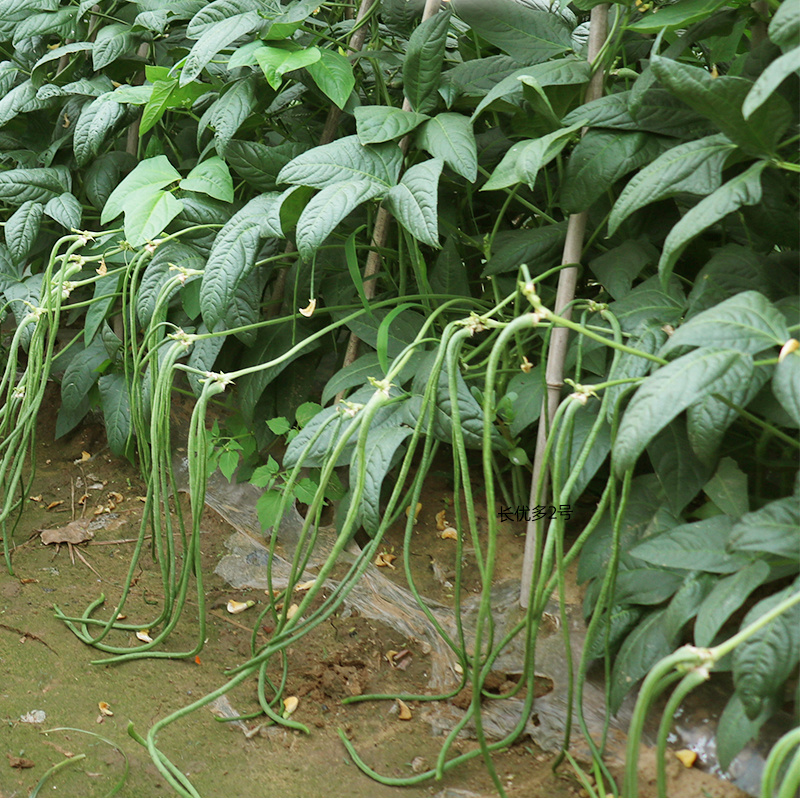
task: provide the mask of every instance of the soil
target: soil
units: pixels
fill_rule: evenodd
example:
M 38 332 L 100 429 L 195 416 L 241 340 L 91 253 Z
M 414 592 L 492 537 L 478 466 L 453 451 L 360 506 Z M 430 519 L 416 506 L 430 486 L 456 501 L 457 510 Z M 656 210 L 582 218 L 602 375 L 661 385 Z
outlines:
M 102 424 L 93 419 L 71 435 L 53 441 L 56 404 L 51 397 L 40 416 L 36 477 L 15 535 L 14 575 L 0 574 L 0 797 L 30 796 L 39 783 L 38 796 L 87 797 L 124 796 L 128 797 L 176 796 L 147 754 L 128 734 L 129 724 L 140 736 L 162 718 L 225 683 L 225 672 L 248 658 L 255 608 L 234 617 L 225 611 L 228 599 L 263 604 L 263 591 L 234 591 L 213 573 L 233 529 L 209 509 L 202 524 L 207 620 L 205 645 L 198 659 L 147 659 L 102 666 L 90 663 L 104 654 L 81 643 L 52 613 L 55 604 L 66 614 L 80 615 L 102 592 L 113 604 L 125 581 L 143 508 L 144 483 L 134 467 L 107 452 Z M 264 717 L 233 723 L 218 722 L 207 706 L 162 730 L 157 745 L 188 776 L 202 796 L 370 796 L 397 797 L 497 795 L 480 756 L 445 774 L 442 782 L 428 781 L 411 786 L 387 786 L 366 776 L 350 759 L 337 733 L 342 729 L 366 763 L 388 778 L 410 777 L 433 766 L 444 741 L 424 718 L 425 703 L 410 703 L 411 719 L 401 721 L 395 701 L 342 704 L 342 700 L 364 693 L 426 692 L 430 662 L 419 642 L 406 640 L 392 628 L 356 614 L 332 617 L 289 649 L 287 694 L 300 699 L 292 718 L 308 726 L 310 735 L 262 724 Z M 497 772 L 510 797 L 566 797 L 589 796 L 567 763 L 552 771 L 554 758 L 525 738 L 494 757 Z M 445 601 L 452 542 L 432 536 L 415 540 L 411 561 L 423 593 Z M 160 569 L 147 552 L 141 559 L 126 612 L 131 619 L 152 619 L 162 603 Z M 732 785 L 670 759 L 671 794 L 679 796 L 744 796 Z M 499 577 L 518 575 L 524 543 L 519 523 L 502 523 Z M 93 538 L 81 545 L 44 545 L 39 531 L 60 528 L 75 520 L 93 520 Z M 169 644 L 175 651 L 191 650 L 197 635 L 197 604 L 190 599 Z M 232 690 L 216 713 L 247 713 L 257 708 L 255 679 Z M 447 484 L 432 480 L 422 501 L 428 524 L 447 499 Z M 654 794 L 652 754 L 643 754 L 641 786 L 643 797 Z M 399 555 L 403 544 L 400 531 L 391 531 L 386 546 Z M 476 741 L 458 738 L 450 753 L 475 750 Z M 132 633 L 107 640 L 118 645 L 135 644 Z M 468 564 L 465 586 L 474 589 L 476 570 Z M 494 676 L 501 692 L 508 676 Z M 386 654 L 393 650 L 400 654 L 392 664 Z M 401 568 L 391 576 L 404 583 Z M 538 692 L 550 689 L 544 678 Z

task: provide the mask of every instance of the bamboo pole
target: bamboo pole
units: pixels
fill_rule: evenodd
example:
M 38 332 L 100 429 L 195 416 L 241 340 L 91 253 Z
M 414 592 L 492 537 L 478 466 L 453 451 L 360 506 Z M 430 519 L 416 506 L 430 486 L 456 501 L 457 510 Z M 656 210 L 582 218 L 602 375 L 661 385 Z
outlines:
M 558 407 L 563 386 L 564 368 L 569 332 L 567 328 L 555 327 L 551 334 L 545 376 L 547 392 L 539 422 L 529 502 L 530 509 L 536 505 L 536 490 L 543 467 L 542 461 L 550 423 Z M 565 245 L 561 263 L 571 265 L 560 272 L 554 312 L 568 319 L 572 316 L 569 306 L 574 298 L 578 275 L 578 265 L 581 261 L 588 211 L 570 215 Z M 527 527 L 521 582 L 520 605 L 527 609 L 530 599 L 530 588 L 536 551 L 540 545 L 540 520 L 530 520 Z M 593 8 L 591 12 L 587 59 L 590 63 L 595 60 L 607 37 L 609 4 L 601 4 Z M 604 75 L 603 67 L 599 67 L 592 76 L 586 91 L 585 102 L 589 102 L 602 96 Z M 544 504 L 548 488 L 546 478 L 540 504 Z

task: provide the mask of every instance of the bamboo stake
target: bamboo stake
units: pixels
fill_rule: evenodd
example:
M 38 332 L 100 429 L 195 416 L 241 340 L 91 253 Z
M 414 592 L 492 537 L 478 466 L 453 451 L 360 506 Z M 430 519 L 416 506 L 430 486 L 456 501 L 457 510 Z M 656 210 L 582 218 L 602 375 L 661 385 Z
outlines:
M 529 502 L 530 509 L 536 505 L 536 490 L 543 467 L 542 461 L 550 423 L 559 405 L 569 333 L 568 329 L 556 327 L 551 334 L 545 376 L 547 388 L 547 395 L 543 402 L 538 431 Z M 561 264 L 575 264 L 560 272 L 554 311 L 568 320 L 571 316 L 571 309 L 567 307 L 574 298 L 578 275 L 578 265 L 581 259 L 588 212 L 584 211 L 570 216 Z M 528 521 L 521 581 L 520 605 L 527 609 L 530 599 L 530 587 L 536 551 L 540 544 L 540 520 Z M 597 56 L 607 37 L 608 21 L 608 3 L 593 7 L 591 14 L 587 59 L 591 64 Z M 596 70 L 587 87 L 585 103 L 601 97 L 603 89 L 604 70 L 601 66 Z M 544 504 L 548 489 L 546 478 L 540 504 Z

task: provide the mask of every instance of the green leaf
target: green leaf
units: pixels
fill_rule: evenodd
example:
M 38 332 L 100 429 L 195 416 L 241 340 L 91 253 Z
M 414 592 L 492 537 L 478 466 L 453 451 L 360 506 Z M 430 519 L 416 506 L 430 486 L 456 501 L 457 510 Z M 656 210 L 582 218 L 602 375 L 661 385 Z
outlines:
M 224 154 L 225 160 L 238 176 L 246 181 L 255 189 L 260 192 L 277 190 L 277 175 L 283 167 L 303 151 L 303 147 L 296 143 L 288 141 L 276 146 L 267 146 L 258 142 L 241 141 L 233 139 L 226 147 Z
M 258 9 L 261 5 L 251 0 L 215 0 L 209 3 L 201 3 L 194 6 L 196 10 L 186 28 L 186 36 L 191 39 L 199 39 L 205 32 L 221 22 L 233 16 Z
M 725 4 L 726 0 L 681 0 L 681 2 L 666 6 L 658 6 L 631 24 L 627 25 L 627 29 L 635 31 L 641 34 L 654 34 L 664 30 L 670 31 L 679 28 L 684 28 L 695 22 L 704 20 L 720 7 Z
M 153 83 L 151 96 L 143 110 L 139 128 L 139 133 L 140 137 L 149 131 L 163 116 L 167 108 L 170 97 L 178 84 L 177 78 L 168 80 L 160 80 Z
M 590 262 L 589 267 L 614 300 L 619 300 L 630 292 L 633 280 L 637 278 L 648 265 L 655 263 L 659 253 L 649 242 L 640 240 L 627 240 L 618 246 L 613 248 Z
M 752 115 L 771 97 L 785 79 L 791 75 L 800 72 L 800 45 L 774 60 L 760 75 L 748 93 L 742 106 L 742 113 L 745 120 L 749 120 Z
M 662 486 L 670 508 L 676 514 L 680 514 L 708 480 L 710 469 L 696 457 L 689 443 L 685 422 L 678 417 L 664 428 L 647 446 L 647 452 Z
M 611 682 L 610 707 L 612 715 L 617 712 L 627 694 L 656 662 L 671 652 L 672 644 L 667 637 L 663 624 L 666 609 L 649 613 L 627 637 L 614 663 Z
M 732 520 L 725 515 L 718 515 L 701 521 L 682 525 L 669 531 L 650 538 L 633 548 L 629 553 L 634 557 L 663 568 L 698 570 L 722 574 L 735 572 L 748 564 L 752 560 L 740 554 L 732 554 L 726 550 L 731 537 Z
M 255 80 L 251 77 L 236 82 L 213 103 L 204 114 L 198 126 L 198 138 L 207 126 L 214 131 L 216 145 L 218 152 L 224 152 L 228 144 L 240 127 L 255 109 L 257 104 Z
M 189 269 L 202 269 L 205 265 L 205 260 L 197 250 L 189 245 L 175 241 L 169 241 L 159 246 L 147 265 L 136 292 L 136 313 L 140 324 L 144 329 L 151 323 L 159 294 L 167 282 L 177 274 L 169 265 L 174 264 Z M 165 300 L 169 301 L 179 290 L 177 286 Z M 194 281 L 197 277 L 189 277 L 186 282 Z
M 69 432 L 82 419 L 89 407 L 87 395 L 99 378 L 98 368 L 109 359 L 102 341 L 98 338 L 70 359 L 61 381 L 61 407 L 57 424 L 57 438 Z
M 756 291 L 746 291 L 738 294 L 698 314 L 676 330 L 659 353 L 664 356 L 676 348 L 688 345 L 725 347 L 753 355 L 775 346 L 780 347 L 790 337 L 783 315 L 764 295 Z
M 699 607 L 694 629 L 694 640 L 697 647 L 710 647 L 724 624 L 747 600 L 751 593 L 759 586 L 766 581 L 770 571 L 769 566 L 763 561 L 756 561 L 745 566 L 733 574 L 720 578 L 715 586 Z
M 187 363 L 189 367 L 205 372 L 211 371 L 218 355 L 227 338 L 225 335 L 221 335 L 205 339 L 201 339 L 193 342 Z M 203 387 L 196 375 L 187 375 L 187 379 L 196 397 L 201 394 Z M 201 322 L 197 330 L 197 334 L 206 334 L 210 332 L 205 324 Z
M 655 55 L 651 60 L 652 71 L 663 85 L 688 105 L 714 122 L 729 139 L 749 153 L 757 155 L 772 155 L 779 140 L 791 122 L 792 113 L 788 104 L 781 96 L 773 95 L 757 110 L 753 111 L 746 121 L 742 114 L 742 106 L 753 85 L 747 79 L 731 76 L 722 76 L 715 78 L 706 70 Z
M 124 456 L 131 433 L 131 415 L 129 395 L 127 382 L 124 375 L 117 373 L 103 376 L 98 381 L 108 443 L 113 453 Z
M 261 13 L 269 19 L 269 23 L 262 31 L 263 38 L 284 40 L 289 39 L 299 27 L 301 23 L 314 13 L 319 7 L 319 0 L 297 0 L 286 7 L 278 4 L 272 5 L 276 10 L 280 9 L 279 14 L 271 11 L 264 13 L 263 4 L 258 6 Z
M 422 125 L 418 134 L 418 145 L 429 152 L 435 158 L 440 158 L 457 173 L 473 183 L 477 177 L 477 147 L 470 119 L 459 114 L 449 113 L 439 114 Z
M 11 169 L 0 173 L 0 201 L 11 206 L 20 206 L 24 203 L 30 201 L 45 203 L 66 191 L 71 191 L 71 177 L 69 171 L 63 167 L 54 168 L 31 168 Z
M 493 238 L 491 256 L 482 273 L 481 277 L 507 272 L 517 273 L 521 264 L 527 264 L 533 276 L 552 266 L 560 257 L 566 237 L 567 223 L 556 223 L 532 229 L 501 231 Z
M 322 51 L 315 47 L 299 50 L 291 50 L 278 47 L 265 46 L 255 51 L 254 55 L 266 78 L 269 85 L 274 89 L 279 89 L 285 74 L 294 70 L 309 66 L 320 60 Z
M 251 347 L 256 343 L 257 337 L 256 325 L 260 321 L 261 303 L 267 276 L 263 270 L 253 269 L 242 276 L 235 288 L 232 297 L 231 302 L 224 310 L 223 322 L 219 326 L 230 329 L 244 328 L 244 330 L 237 330 L 234 335 L 247 346 Z M 199 312 L 199 307 L 196 313 L 191 315 L 194 319 Z
M 20 206 L 8 219 L 5 225 L 5 233 L 6 243 L 13 259 L 17 262 L 23 262 L 38 236 L 43 212 L 43 204 L 33 201 L 27 201 Z
M 455 236 L 451 236 L 446 240 L 445 244 L 428 276 L 430 286 L 434 293 L 462 297 L 471 295 L 467 272 L 466 268 L 461 258 L 455 240 Z
M 345 181 L 328 186 L 322 190 L 311 199 L 303 211 L 297 223 L 297 247 L 300 254 L 305 260 L 310 260 L 316 251 L 338 224 L 360 204 L 375 197 L 380 190 L 372 180 L 361 180 Z
M 800 352 L 796 351 L 787 354 L 778 364 L 772 377 L 772 389 L 775 397 L 789 416 L 800 426 Z
M 620 178 L 632 170 L 652 162 L 671 144 L 671 140 L 640 132 L 589 130 L 573 151 L 568 163 L 564 182 L 561 189 L 561 202 L 565 209 L 574 213 L 586 209 Z
M 735 519 L 737 519 L 748 512 L 749 508 L 747 477 L 732 458 L 726 457 L 721 459 L 714 475 L 702 488 L 711 501 L 724 513 Z
M 262 531 L 266 532 L 275 525 L 283 503 L 283 492 L 275 489 L 270 489 L 263 493 L 256 503 L 256 511 Z
M 760 629 L 735 649 L 733 655 L 733 678 L 737 693 L 741 699 L 748 718 L 755 719 L 777 694 L 785 681 L 794 670 L 800 658 L 800 606 L 795 605 Z M 798 580 L 793 585 L 761 601 L 748 612 L 742 623 L 742 629 L 754 622 L 781 602 L 798 591 Z
M 616 471 L 619 475 L 633 466 L 642 451 L 653 437 L 681 412 L 693 404 L 715 392 L 725 393 L 725 387 L 740 381 L 743 370 L 752 370 L 752 361 L 750 357 L 733 350 L 710 347 L 703 347 L 681 357 L 667 365 L 659 368 L 642 383 L 627 408 L 618 432 L 613 453 Z
M 319 60 L 306 66 L 307 70 L 320 90 L 339 108 L 343 109 L 349 98 L 355 86 L 355 78 L 352 65 L 348 58 L 335 51 L 327 49 L 323 49 L 319 51 L 320 56 Z
M 385 477 L 392 465 L 397 450 L 413 431 L 407 427 L 385 427 L 378 430 L 370 430 L 366 442 L 364 463 L 362 464 L 356 452 L 350 466 L 350 486 L 355 487 L 361 468 L 365 469 L 364 487 L 359 510 L 361 524 L 370 536 L 375 536 L 383 518 L 380 512 L 380 494 Z
M 796 564 L 800 559 L 800 502 L 797 497 L 786 497 L 769 503 L 758 510 L 746 514 L 732 527 L 730 549 L 737 552 L 765 553 L 789 559 Z
M 668 606 L 664 619 L 664 625 L 667 637 L 674 641 L 681 633 L 686 623 L 696 615 L 699 606 L 718 582 L 717 578 L 712 575 L 692 571 L 686 577 L 683 583 L 673 596 Z
M 276 193 L 267 193 L 254 198 L 230 219 L 215 237 L 202 280 L 200 303 L 203 320 L 210 331 L 214 330 L 218 322 L 222 320 L 226 309 L 231 305 L 239 282 L 253 269 L 262 238 L 281 235 L 265 222 L 269 212 L 276 201 Z
M 754 205 L 760 202 L 762 194 L 761 181 L 761 174 L 768 165 L 768 161 L 757 161 L 746 170 L 723 185 L 685 214 L 682 218 L 671 230 L 664 244 L 658 267 L 662 280 L 666 280 L 684 249 L 694 237 L 731 213 L 746 205 Z
M 16 25 L 13 36 L 13 43 L 15 48 L 27 39 L 37 36 L 57 35 L 62 38 L 66 38 L 75 29 L 76 7 L 65 7 L 51 12 L 28 14 Z
M 75 229 L 79 229 L 82 215 L 82 206 L 76 197 L 71 192 L 65 192 L 60 195 L 48 201 L 44 208 L 44 213 L 49 216 L 69 231 Z
M 605 462 L 611 447 L 611 434 L 610 427 L 604 419 L 600 424 L 596 437 L 583 466 L 573 486 L 569 499 L 570 503 L 575 503 L 582 494 L 593 477 Z M 569 474 L 577 463 L 580 452 L 588 438 L 595 423 L 599 412 L 599 402 L 592 399 L 579 409 L 574 418 L 569 457 L 565 474 Z M 533 395 L 537 395 L 543 390 L 544 386 L 539 373 L 538 391 L 533 390 Z M 527 377 L 534 373 L 538 370 L 532 370 Z M 511 432 L 515 429 L 512 423 Z M 514 382 L 513 378 L 509 385 Z
M 180 187 L 185 190 L 201 192 L 224 202 L 233 202 L 234 196 L 232 179 L 228 168 L 225 162 L 216 155 L 202 162 L 193 168 L 187 177 L 181 180 Z
M 781 3 L 771 20 L 768 28 L 769 38 L 784 50 L 800 45 L 800 10 L 792 3 Z
M 87 345 L 93 341 L 97 332 L 100 328 L 109 312 L 119 296 L 119 286 L 121 279 L 120 274 L 111 274 L 99 277 L 94 286 L 93 300 L 86 313 L 84 324 L 84 341 Z
M 119 182 L 120 174 L 136 163 L 135 159 L 128 154 L 117 151 L 112 151 L 94 160 L 83 172 L 83 186 L 87 197 L 97 210 L 102 210 L 112 192 Z
M 504 55 L 496 55 L 483 58 L 473 59 L 462 62 L 444 73 L 441 78 L 440 92 L 445 98 L 450 107 L 459 96 L 478 97 L 483 97 L 498 83 L 519 69 L 519 61 Z
M 167 157 L 163 155 L 141 161 L 133 170 L 116 188 L 109 197 L 106 203 L 101 216 L 101 223 L 106 224 L 123 212 L 132 195 L 144 190 L 154 195 L 161 189 L 173 182 L 181 179 L 181 175 L 170 163 Z
M 266 421 L 266 424 L 273 433 L 278 436 L 283 435 L 291 429 L 291 423 L 283 417 L 271 419 Z
M 103 24 L 99 29 L 92 50 L 93 70 L 98 72 L 131 50 L 136 40 L 130 31 L 130 27 L 126 24 L 120 23 Z
M 183 209 L 183 204 L 169 192 L 161 190 L 152 193 L 148 187 L 132 193 L 126 200 L 125 209 L 124 226 L 126 239 L 134 247 L 139 246 L 151 240 L 164 231 L 167 226 Z
M 570 127 L 561 129 L 537 139 L 516 143 L 508 151 L 480 191 L 484 191 L 504 188 L 508 186 L 523 182 L 533 186 L 539 171 L 557 156 L 569 142 L 570 137 L 581 127 L 581 123 L 576 123 Z
M 767 703 L 759 715 L 754 719 L 749 719 L 739 694 L 734 691 L 720 717 L 717 727 L 716 737 L 717 741 L 717 759 L 722 770 L 727 771 L 732 761 L 750 741 L 757 738 L 762 725 L 774 714 L 774 704 Z
M 735 147 L 725 136 L 718 134 L 674 147 L 661 155 L 630 180 L 618 198 L 609 218 L 609 235 L 613 235 L 621 223 L 636 210 L 644 206 L 679 193 L 688 192 L 699 195 L 709 195 L 720 187 L 722 171 L 725 162 Z
M 403 77 L 404 91 L 413 111 L 420 112 L 432 111 L 436 106 L 438 98 L 437 90 L 443 62 L 451 14 L 449 10 L 435 14 L 415 28 L 409 39 L 403 64 Z
M 355 135 L 341 138 L 330 144 L 316 147 L 296 157 L 281 170 L 277 182 L 301 185 L 322 189 L 340 182 L 367 180 L 382 191 L 387 190 L 397 183 L 403 154 L 395 143 L 362 146 Z
M 424 319 L 420 314 L 406 309 L 398 316 L 392 319 L 386 344 L 386 352 L 389 358 L 395 358 L 413 341 L 424 323 Z M 352 320 L 347 323 L 348 328 L 362 341 L 377 350 L 380 327 L 390 312 L 385 310 L 375 310 L 371 317 L 364 316 Z
M 259 23 L 259 18 L 255 11 L 249 11 L 244 13 L 225 18 L 206 28 L 192 47 L 183 64 L 180 75 L 180 85 L 185 86 L 195 80 L 215 55 L 238 39 L 253 31 Z
M 427 115 L 385 106 L 366 105 L 354 108 L 358 139 L 362 145 L 384 142 L 400 138 L 415 129 L 423 122 L 430 119 Z
M 416 239 L 433 247 L 439 248 L 438 223 L 438 187 L 440 175 L 444 165 L 442 159 L 432 159 L 410 167 L 403 176 L 399 184 L 390 189 L 385 200 L 386 207 Z
M 685 313 L 686 302 L 680 282 L 672 277 L 665 292 L 658 277 L 654 275 L 640 283 L 620 300 L 614 301 L 610 306 L 610 310 L 617 316 L 623 331 L 633 333 L 639 325 L 647 320 L 658 320 L 662 324 L 676 325 Z
M 75 125 L 73 147 L 78 166 L 83 166 L 91 159 L 97 155 L 108 134 L 119 121 L 124 117 L 125 113 L 123 106 L 117 103 L 108 102 L 101 97 L 92 101 L 83 107 Z
M 591 76 L 591 67 L 586 60 L 573 57 L 568 57 L 517 69 L 494 85 L 480 102 L 471 116 L 473 120 L 485 109 L 497 100 L 501 99 L 508 103 L 519 104 L 524 96 L 524 84 L 539 88 L 551 86 L 573 85 L 587 83 Z
M 517 2 L 513 0 L 497 0 L 490 4 L 477 0 L 459 0 L 453 3 L 453 9 L 478 35 L 516 59 L 540 62 L 572 49 L 571 33 L 575 26 L 574 16 L 563 7 L 538 7 Z

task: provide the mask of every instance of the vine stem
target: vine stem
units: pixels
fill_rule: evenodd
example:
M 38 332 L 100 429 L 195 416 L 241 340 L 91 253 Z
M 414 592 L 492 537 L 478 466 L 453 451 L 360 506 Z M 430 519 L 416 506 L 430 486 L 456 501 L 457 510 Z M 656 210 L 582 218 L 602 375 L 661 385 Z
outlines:
M 560 401 L 569 331 L 566 327 L 558 327 L 552 331 L 549 347 L 545 377 L 547 390 L 539 423 L 531 486 L 530 508 L 535 504 L 534 495 L 545 463 L 543 457 L 550 422 Z M 588 213 L 584 211 L 570 216 L 561 264 L 572 264 L 560 272 L 554 311 L 567 319 L 572 315 L 570 305 L 574 298 L 578 275 L 578 265 L 581 259 Z M 530 588 L 537 545 L 537 521 L 530 521 L 527 527 L 521 582 L 520 605 L 526 609 L 530 601 Z M 591 13 L 587 60 L 592 64 L 605 43 L 608 30 L 608 3 L 593 7 Z M 584 101 L 589 102 L 602 96 L 604 71 L 601 65 L 593 75 L 587 87 Z

